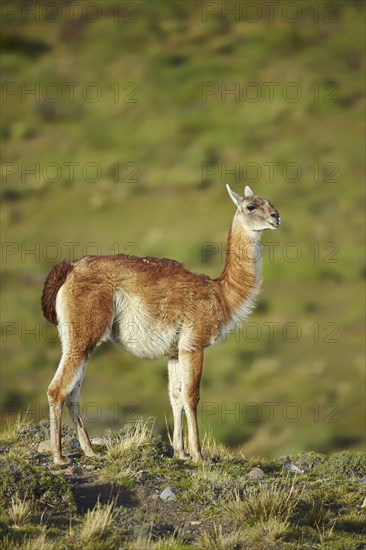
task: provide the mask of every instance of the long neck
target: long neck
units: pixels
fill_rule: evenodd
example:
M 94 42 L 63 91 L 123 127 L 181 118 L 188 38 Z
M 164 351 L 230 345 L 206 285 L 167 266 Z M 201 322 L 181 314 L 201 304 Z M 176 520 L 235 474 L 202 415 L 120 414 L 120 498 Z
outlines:
M 260 233 L 247 230 L 241 224 L 237 213 L 234 217 L 231 229 L 229 233 L 227 244 L 227 252 L 224 270 L 218 280 L 220 283 L 229 311 L 228 312 L 231 318 L 243 319 L 250 311 L 253 305 L 253 301 L 259 291 L 261 264 L 259 239 Z

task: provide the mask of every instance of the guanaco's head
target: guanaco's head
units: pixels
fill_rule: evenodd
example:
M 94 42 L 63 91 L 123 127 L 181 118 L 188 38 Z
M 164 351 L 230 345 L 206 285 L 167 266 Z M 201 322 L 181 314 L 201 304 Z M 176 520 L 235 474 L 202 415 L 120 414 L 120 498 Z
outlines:
M 232 200 L 237 207 L 238 211 L 237 214 L 239 217 L 241 222 L 245 228 L 254 231 L 261 231 L 265 229 L 277 229 L 281 221 L 279 213 L 268 200 L 253 193 L 249 186 L 246 186 L 244 192 L 244 198 L 235 192 L 227 184 L 226 186 L 229 194 Z

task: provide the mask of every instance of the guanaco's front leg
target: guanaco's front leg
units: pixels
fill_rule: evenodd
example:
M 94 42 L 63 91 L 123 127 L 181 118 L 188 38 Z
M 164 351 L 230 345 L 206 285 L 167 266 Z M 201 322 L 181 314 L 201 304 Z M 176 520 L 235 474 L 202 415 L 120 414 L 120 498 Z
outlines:
M 190 457 L 185 453 L 184 448 L 183 425 L 183 418 L 184 410 L 182 396 L 182 386 L 178 358 L 174 357 L 170 357 L 168 363 L 169 387 L 169 396 L 172 409 L 174 422 L 173 441 L 174 457 L 184 460 Z

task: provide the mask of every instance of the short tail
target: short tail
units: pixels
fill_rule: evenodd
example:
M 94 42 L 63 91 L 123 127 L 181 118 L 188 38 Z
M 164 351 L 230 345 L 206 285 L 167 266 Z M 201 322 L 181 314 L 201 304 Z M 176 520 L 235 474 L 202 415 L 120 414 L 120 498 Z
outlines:
M 44 317 L 51 323 L 57 325 L 57 316 L 55 307 L 57 294 L 60 288 L 66 280 L 67 276 L 73 269 L 73 264 L 64 260 L 58 264 L 55 265 L 48 275 L 45 281 L 41 301 L 42 309 Z

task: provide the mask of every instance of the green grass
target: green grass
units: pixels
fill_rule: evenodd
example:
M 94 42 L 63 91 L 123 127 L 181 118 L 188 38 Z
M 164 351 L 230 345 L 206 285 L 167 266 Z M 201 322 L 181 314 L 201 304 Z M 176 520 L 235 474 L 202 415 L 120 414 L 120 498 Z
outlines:
M 217 441 L 230 445 L 231 451 L 270 457 L 315 449 L 320 452 L 363 448 L 364 378 L 363 286 L 365 273 L 363 243 L 364 166 L 363 135 L 364 6 L 358 2 L 341 3 L 337 23 L 314 22 L 313 2 L 305 2 L 302 17 L 296 24 L 286 23 L 280 15 L 270 24 L 264 17 L 254 24 L 211 17 L 203 24 L 201 3 L 138 2 L 139 22 L 115 24 L 110 14 L 89 25 L 83 20 L 80 6 L 76 8 L 77 29 L 64 18 L 55 23 L 12 20 L 3 27 L 2 58 L 3 80 L 19 86 L 55 82 L 63 93 L 59 101 L 50 102 L 42 94 L 38 103 L 30 94 L 22 102 L 20 92 L 6 97 L 1 125 L 3 164 L 1 226 L 3 243 L 2 282 L 2 424 L 29 409 L 34 421 L 47 416 L 46 390 L 61 355 L 54 328 L 49 328 L 40 311 L 40 297 L 44 278 L 57 259 L 85 254 L 124 252 L 175 258 L 193 270 L 215 276 L 222 272 L 226 237 L 234 210 L 223 185 L 227 182 L 240 192 L 246 182 L 274 203 L 283 220 L 278 233 L 264 233 L 263 283 L 259 306 L 244 326 L 228 337 L 227 342 L 207 350 L 199 412 L 201 432 L 211 429 Z M 81 395 L 89 431 L 98 436 L 107 427 L 118 431 L 126 421 L 155 416 L 157 432 L 166 435 L 164 415 L 172 422 L 166 387 L 166 367 L 163 360 L 142 361 L 108 345 L 93 354 Z M 256 102 L 215 94 L 202 101 L 202 85 L 206 82 L 246 85 L 250 81 L 261 85 L 262 97 Z M 99 102 L 87 102 L 81 93 L 90 81 L 98 83 L 103 93 Z M 289 82 L 296 82 L 303 94 L 297 103 L 286 101 L 282 94 Z M 100 165 L 100 178 L 89 182 L 82 170 L 94 161 Z M 50 47 L 40 55 L 28 56 L 32 39 Z M 74 103 L 68 100 L 63 82 L 78 82 Z M 205 243 L 217 243 L 217 254 L 204 258 Z M 31 169 L 39 162 L 40 178 L 22 172 L 22 164 Z M 203 163 L 214 163 L 215 174 L 203 179 Z M 269 99 L 264 82 L 275 82 L 273 103 Z M 301 177 L 294 182 L 289 162 L 301 168 Z M 48 163 L 58 163 L 61 175 L 53 182 L 54 174 Z M 115 102 L 111 85 L 119 82 L 120 100 Z M 126 95 L 135 90 L 138 103 L 126 103 Z M 255 162 L 260 171 L 256 182 L 249 165 Z M 77 162 L 73 177 L 64 163 Z M 273 182 L 266 163 L 275 163 Z M 336 102 L 328 102 L 330 90 L 336 90 Z M 291 325 L 300 337 L 294 343 Z M 239 166 L 238 178 L 229 172 Z M 290 261 L 294 252 L 299 254 L 298 261 Z M 119 165 L 119 175 L 109 167 Z

